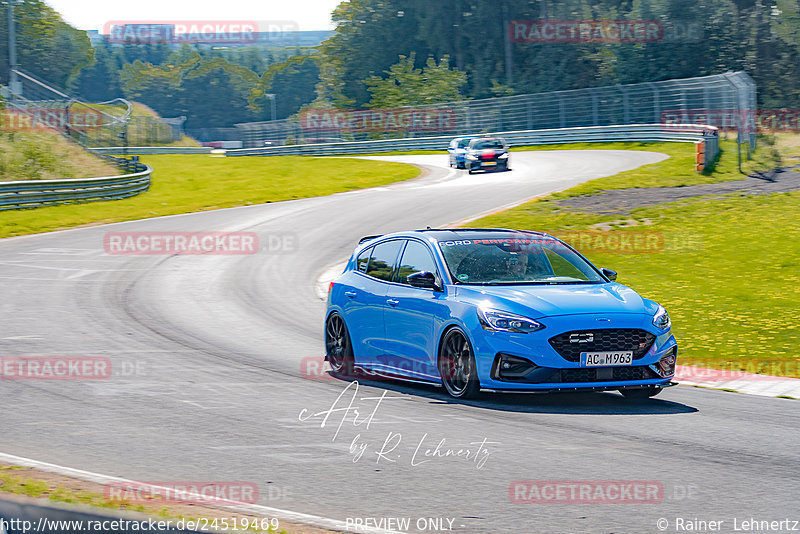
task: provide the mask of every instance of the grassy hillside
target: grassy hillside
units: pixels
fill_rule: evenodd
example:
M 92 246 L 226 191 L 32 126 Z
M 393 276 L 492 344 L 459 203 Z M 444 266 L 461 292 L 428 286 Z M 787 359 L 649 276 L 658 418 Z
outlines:
M 97 177 L 119 174 L 117 168 L 101 159 L 86 152 L 80 146 L 57 133 L 41 132 L 30 132 L 0 133 L 0 181 L 31 180 Z

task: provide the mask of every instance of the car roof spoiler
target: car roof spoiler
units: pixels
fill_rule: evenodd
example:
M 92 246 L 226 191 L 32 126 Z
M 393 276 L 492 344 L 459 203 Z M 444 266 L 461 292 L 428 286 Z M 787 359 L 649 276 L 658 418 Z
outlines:
M 374 235 L 362 237 L 358 242 L 358 246 L 368 241 L 370 241 L 380 237 L 382 237 L 382 233 L 381 235 Z

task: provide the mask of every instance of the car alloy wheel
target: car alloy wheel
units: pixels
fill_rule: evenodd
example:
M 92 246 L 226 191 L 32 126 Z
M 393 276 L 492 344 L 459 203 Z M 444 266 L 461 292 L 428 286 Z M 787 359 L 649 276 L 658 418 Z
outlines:
M 448 393 L 455 398 L 473 398 L 478 395 L 480 388 L 475 361 L 471 346 L 464 333 L 458 328 L 453 328 L 445 334 L 441 346 L 439 360 L 439 369 L 443 384 Z
M 332 372 L 338 375 L 349 376 L 353 374 L 353 367 L 354 363 L 352 347 L 345 323 L 342 317 L 337 313 L 332 313 L 329 317 L 326 323 L 326 334 L 325 339 L 327 359 L 331 367 Z

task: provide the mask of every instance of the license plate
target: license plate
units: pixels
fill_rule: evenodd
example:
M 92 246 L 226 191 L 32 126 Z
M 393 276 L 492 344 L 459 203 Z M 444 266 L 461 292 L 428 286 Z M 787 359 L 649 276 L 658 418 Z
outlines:
M 603 366 L 623 366 L 632 364 L 633 356 L 633 351 L 609 351 L 605 352 L 587 352 L 581 353 L 581 362 L 584 367 Z
M 481 164 L 488 166 L 492 165 L 496 165 L 496 162 L 491 161 L 487 162 L 488 161 L 485 161 Z

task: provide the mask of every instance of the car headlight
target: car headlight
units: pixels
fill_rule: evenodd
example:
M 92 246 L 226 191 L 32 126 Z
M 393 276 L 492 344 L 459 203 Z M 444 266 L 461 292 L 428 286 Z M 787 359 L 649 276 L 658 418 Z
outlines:
M 671 320 L 668 313 L 663 306 L 659 305 L 658 309 L 653 319 L 653 325 L 660 329 L 664 330 L 670 328 L 671 324 Z
M 528 333 L 544 329 L 544 325 L 532 319 L 514 314 L 500 311 L 483 309 L 479 308 L 478 313 L 480 321 L 484 329 L 492 331 L 500 331 L 518 333 Z
M 498 159 L 507 159 L 509 156 L 509 154 L 507 153 L 505 153 L 498 156 Z

